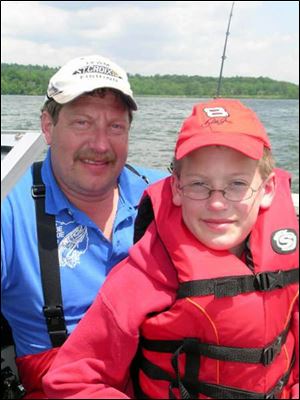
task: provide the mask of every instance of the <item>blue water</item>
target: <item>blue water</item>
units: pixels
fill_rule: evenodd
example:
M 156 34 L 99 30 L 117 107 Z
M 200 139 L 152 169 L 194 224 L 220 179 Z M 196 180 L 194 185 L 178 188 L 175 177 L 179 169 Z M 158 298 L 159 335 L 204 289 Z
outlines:
M 130 148 L 128 161 L 135 164 L 164 169 L 168 167 L 171 161 L 178 131 L 183 121 L 190 113 L 194 104 L 202 100 L 198 98 L 168 97 L 136 97 L 139 109 L 134 115 L 130 136 Z M 273 153 L 278 167 L 286 169 L 292 173 L 292 191 L 299 193 L 299 100 L 280 100 L 246 99 L 242 101 L 256 112 L 264 124 L 266 128 L 272 144 Z M 1 129 L 26 129 L 40 130 L 40 108 L 44 100 L 43 96 L 25 96 L 1 95 Z

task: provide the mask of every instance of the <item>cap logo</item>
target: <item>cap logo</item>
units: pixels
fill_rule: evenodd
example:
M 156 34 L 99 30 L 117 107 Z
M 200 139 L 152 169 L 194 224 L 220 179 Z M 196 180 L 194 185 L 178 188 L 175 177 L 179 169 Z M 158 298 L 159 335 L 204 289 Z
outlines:
M 205 108 L 203 109 L 206 114 L 209 118 L 227 117 L 229 116 L 229 115 L 227 111 L 222 107 L 216 107 L 212 108 Z
M 80 75 L 84 74 L 97 73 L 121 79 L 123 78 L 115 71 L 111 68 L 107 66 L 103 65 L 98 65 L 100 64 L 94 65 L 95 64 L 91 65 L 88 65 L 84 67 L 79 68 L 73 72 L 73 75 L 82 74 Z
M 280 229 L 282 230 L 275 231 L 272 236 L 271 240 L 271 244 L 274 251 L 280 254 L 287 254 L 292 252 L 296 249 L 297 245 L 297 234 L 295 230 L 291 229 Z

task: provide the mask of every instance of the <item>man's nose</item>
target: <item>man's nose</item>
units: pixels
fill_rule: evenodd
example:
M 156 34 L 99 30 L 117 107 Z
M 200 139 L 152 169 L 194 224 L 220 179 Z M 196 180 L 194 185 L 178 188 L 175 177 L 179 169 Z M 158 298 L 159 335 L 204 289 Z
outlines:
M 91 140 L 90 141 L 95 149 L 96 150 L 101 152 L 106 151 L 110 148 L 110 141 L 109 141 L 107 125 L 104 123 L 97 123 L 93 128 Z

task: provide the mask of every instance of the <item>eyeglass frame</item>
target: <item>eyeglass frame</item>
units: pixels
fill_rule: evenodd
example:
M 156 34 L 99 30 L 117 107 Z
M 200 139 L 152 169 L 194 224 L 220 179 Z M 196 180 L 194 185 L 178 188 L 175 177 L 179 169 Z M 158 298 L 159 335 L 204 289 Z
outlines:
M 227 185 L 224 189 L 212 189 L 208 187 L 210 186 L 204 185 L 203 186 L 208 189 L 208 196 L 204 198 L 199 199 L 191 197 L 185 194 L 183 189 L 188 186 L 189 186 L 193 185 L 190 183 L 182 186 L 178 185 L 177 186 L 178 189 L 181 190 L 184 196 L 187 197 L 192 200 L 200 200 L 198 201 L 206 200 L 210 198 L 212 193 L 215 192 L 221 192 L 224 198 L 229 201 L 234 202 L 240 202 L 246 200 L 248 200 L 252 198 L 254 193 L 258 192 L 262 187 L 265 182 L 264 180 L 259 186 L 257 189 L 253 189 L 250 185 L 246 185 L 248 186 L 247 191 L 251 188 L 251 194 L 249 197 L 243 198 L 239 200 L 235 200 L 229 199 L 225 197 L 226 193 L 226 188 L 231 185 Z

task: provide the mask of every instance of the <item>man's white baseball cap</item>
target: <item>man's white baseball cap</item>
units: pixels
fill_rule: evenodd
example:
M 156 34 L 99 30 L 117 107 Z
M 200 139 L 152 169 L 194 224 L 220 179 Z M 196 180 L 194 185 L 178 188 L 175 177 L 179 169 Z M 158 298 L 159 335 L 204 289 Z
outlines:
M 59 69 L 52 77 L 49 82 L 47 93 L 47 99 L 53 99 L 60 104 L 64 104 L 69 102 L 86 92 L 90 92 L 99 88 L 111 88 L 120 91 L 125 97 L 129 105 L 133 110 L 137 110 L 137 105 L 134 99 L 128 78 L 126 73 L 123 69 L 113 62 L 106 58 L 98 55 L 89 55 L 80 57 L 73 59 Z

